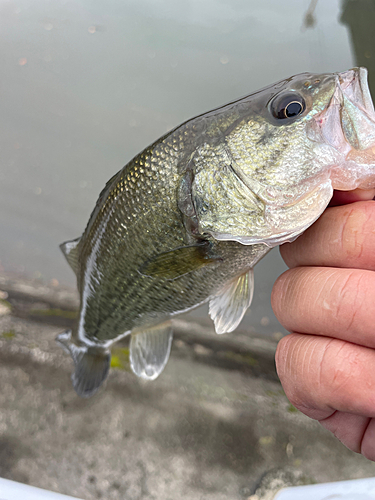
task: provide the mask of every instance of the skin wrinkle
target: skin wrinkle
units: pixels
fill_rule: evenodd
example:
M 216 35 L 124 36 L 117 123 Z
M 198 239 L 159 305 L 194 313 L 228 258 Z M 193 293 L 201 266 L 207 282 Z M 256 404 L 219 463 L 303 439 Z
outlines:
M 363 290 L 368 289 L 367 281 L 372 271 L 364 272 L 360 272 L 354 268 L 347 276 L 344 283 L 340 286 L 337 295 L 339 298 L 337 309 L 336 317 L 340 322 L 340 317 L 345 318 L 345 323 L 341 321 L 341 329 L 344 333 L 349 334 L 356 332 L 361 336 L 360 342 L 365 342 L 366 347 L 374 347 L 374 339 L 371 341 L 372 334 L 368 341 L 364 339 L 367 337 L 366 332 L 368 326 L 361 321 L 361 317 L 367 312 L 363 310 L 363 304 L 368 305 L 363 297 Z M 351 342 L 357 343 L 355 337 Z
M 283 364 L 286 369 L 279 371 L 279 376 L 281 380 L 294 381 L 283 386 L 288 398 L 292 403 L 295 406 L 303 412 L 309 415 L 315 407 L 314 403 L 309 404 L 303 399 L 307 388 L 303 387 L 301 391 L 299 385 L 301 380 L 305 381 L 310 379 L 312 373 L 315 378 L 313 366 L 314 367 L 315 363 L 314 359 L 315 355 L 315 343 L 314 339 L 310 339 L 300 334 L 292 334 L 285 338 L 285 342 L 280 343 L 278 350 L 276 361 L 276 365 L 280 367 L 280 358 L 286 359 Z M 296 374 L 295 370 L 296 366 L 302 366 L 304 372 Z M 282 351 L 283 357 L 279 352 Z M 301 358 L 301 362 L 297 361 Z
M 350 321 L 346 331 L 360 334 L 360 342 L 365 346 L 373 348 L 375 345 L 375 339 L 372 332 L 372 328 L 365 319 L 369 308 L 373 309 L 372 303 L 368 308 L 366 298 L 370 297 L 368 296 L 367 291 L 369 287 L 368 280 L 373 281 L 374 277 L 373 271 L 368 271 L 360 273 L 357 272 L 357 280 L 356 295 L 355 299 L 350 301 L 352 306 L 354 303 L 354 309 L 352 315 L 352 321 Z M 358 343 L 357 339 L 353 337 L 352 342 L 354 343 Z M 361 297 L 364 290 L 365 292 L 365 298 Z
M 316 300 L 314 305 L 314 309 L 312 309 L 312 314 L 310 314 L 310 318 L 315 316 L 314 312 L 318 310 L 321 314 L 321 311 L 332 310 L 332 305 L 333 305 L 330 301 L 326 302 L 325 297 L 334 297 L 333 291 L 337 281 L 337 277 L 333 282 L 332 278 L 335 274 L 334 270 L 330 271 L 325 268 L 321 268 L 319 272 L 314 272 L 314 281 L 322 286 L 316 296 Z M 323 333 L 321 332 L 313 332 L 316 333 Z M 323 313 L 323 319 L 324 317 L 324 311 Z M 322 319 L 322 314 L 320 319 Z
M 356 260 L 360 260 L 361 259 L 363 254 L 364 244 L 363 237 L 360 242 L 359 240 L 360 236 L 364 232 L 362 230 L 361 232 L 357 226 L 355 232 L 354 230 L 355 248 L 359 248 L 359 251 L 356 256 Z M 365 208 L 364 212 L 365 220 L 361 227 L 359 228 L 362 229 L 364 225 L 365 226 L 368 220 L 368 216 L 367 214 L 368 212 Z
M 351 414 L 339 411 L 335 411 L 332 415 L 324 419 L 319 420 L 319 423 L 325 428 L 331 432 L 348 448 L 357 453 L 361 453 L 362 443 L 366 430 L 372 419 L 369 417 L 365 417 L 361 415 Z
M 316 317 L 316 312 L 320 311 L 320 322 L 323 318 L 321 312 L 325 302 L 324 297 L 326 296 L 331 297 L 333 294 L 333 290 L 336 284 L 336 279 L 333 283 L 331 277 L 335 274 L 335 271 L 330 272 L 325 268 L 316 268 L 313 270 L 306 268 L 300 268 L 301 270 L 296 277 L 294 285 L 294 290 L 298 305 L 297 310 L 306 311 L 305 315 L 309 318 Z M 310 292 L 312 285 L 319 284 L 319 289 L 315 290 L 313 297 Z M 297 315 L 292 314 L 290 319 L 294 323 L 299 320 Z M 298 326 L 296 329 L 300 330 L 300 326 L 291 324 L 286 326 L 287 329 Z M 308 333 L 312 333 L 319 334 L 323 332 L 305 332 Z M 329 309 L 331 309 L 331 304 L 328 303 Z
M 297 338 L 297 342 L 295 342 L 291 351 L 289 355 L 289 363 L 288 376 L 289 380 L 294 380 L 295 383 L 293 384 L 291 393 L 288 392 L 288 397 L 294 406 L 298 408 L 304 405 L 303 400 L 299 394 L 298 377 L 295 377 L 295 366 L 299 366 L 293 361 L 298 359 L 302 350 L 302 361 L 301 365 L 303 369 L 306 367 L 305 362 L 305 358 L 307 349 L 303 349 L 303 346 L 300 338 Z M 305 380 L 303 372 L 300 379 Z
M 367 432 L 371 423 L 375 421 L 374 420 L 373 418 L 369 418 L 369 420 L 366 426 L 365 427 L 362 437 L 360 440 L 359 449 L 361 454 L 363 454 L 367 459 L 366 454 L 364 451 L 365 440 Z
M 351 351 L 352 349 L 351 345 L 346 342 L 342 342 L 342 344 L 338 350 L 335 354 L 335 358 L 340 360 L 340 364 L 336 365 L 332 379 L 331 388 L 331 394 L 337 393 L 348 384 L 352 378 L 354 374 L 358 373 L 358 368 L 360 365 L 359 359 L 361 354 L 357 351 L 353 355 Z M 346 409 L 349 413 L 351 409 L 347 403 Z M 345 354 L 345 357 L 343 354 L 341 357 L 341 353 Z M 335 384 L 333 383 L 338 382 Z
M 288 376 L 290 377 L 291 373 L 292 375 L 293 363 L 293 359 L 295 356 L 295 351 L 297 351 L 299 347 L 300 346 L 296 343 L 297 344 L 292 344 L 292 350 L 286 354 L 288 362 L 287 364 L 287 368 Z
M 319 402 L 319 392 L 321 389 L 320 383 L 321 369 L 322 369 L 325 352 L 322 353 L 316 337 L 308 338 L 301 338 L 300 347 L 303 352 L 303 358 L 300 363 L 295 363 L 296 366 L 300 365 L 306 368 L 301 375 L 301 379 L 304 381 L 303 388 L 299 395 L 297 408 L 298 408 L 309 416 L 313 418 L 317 419 L 322 413 L 327 416 L 327 413 L 333 412 L 336 410 L 323 402 Z M 306 394 L 310 394 L 312 397 L 306 400 Z M 320 361 L 316 360 L 319 356 Z M 297 376 L 295 380 L 299 380 Z M 315 415 L 317 411 L 319 415 Z M 315 383 L 318 379 L 318 384 Z
M 355 381 L 363 379 L 362 368 L 364 351 L 360 346 L 356 346 L 356 351 L 352 351 L 353 345 L 337 339 L 329 339 L 315 336 L 311 337 L 303 334 L 292 334 L 279 344 L 276 361 L 278 373 L 288 399 L 301 411 L 310 417 L 320 421 L 327 418 L 337 410 L 337 405 L 341 408 L 340 412 L 344 411 L 353 414 L 364 411 L 374 413 L 373 409 L 375 401 L 371 402 L 369 395 L 365 401 L 357 401 L 355 394 L 356 388 Z M 372 391 L 371 384 L 367 390 L 370 395 Z
M 339 233 L 337 226 L 334 226 L 335 231 L 336 230 L 333 236 L 330 231 L 326 230 L 330 227 L 324 224 L 324 231 L 320 239 L 321 247 L 319 255 L 324 256 L 326 255 L 326 251 L 328 248 L 329 254 L 328 261 L 336 261 L 337 248 L 341 241 L 341 245 L 342 245 L 342 230 L 341 233 L 341 240 Z M 327 215 L 328 220 L 330 220 L 335 209 L 332 209 Z M 323 264 L 326 265 L 327 261 L 323 258 Z M 326 244 L 328 241 L 328 245 Z
M 336 235 L 329 234 L 327 239 L 325 236 L 327 232 L 325 227 L 324 229 L 323 236 L 325 237 L 318 238 L 319 246 L 319 255 L 324 256 L 327 252 L 329 255 L 329 260 L 333 259 L 336 251 L 337 244 L 337 240 Z M 322 265 L 326 265 L 326 261 L 322 261 Z M 327 245 L 327 241 L 328 239 L 328 243 Z
M 304 380 L 309 380 L 319 381 L 313 392 L 313 399 L 315 402 L 319 399 L 318 396 L 319 392 L 321 389 L 321 385 L 320 383 L 322 368 L 324 364 L 325 349 L 322 354 L 319 344 L 313 336 L 309 341 L 310 352 L 308 362 L 305 366 L 306 366 L 306 371 Z M 307 348 L 305 352 L 305 358 L 308 351 Z M 329 348 L 329 344 L 325 347 Z
M 324 379 L 322 385 L 326 387 L 326 393 L 325 398 L 327 402 L 332 399 L 332 396 L 336 395 L 339 406 L 344 407 L 346 412 L 351 413 L 357 413 L 358 403 L 355 396 L 356 387 L 354 386 L 353 381 L 362 379 L 364 370 L 363 363 L 364 348 L 347 342 L 335 339 L 331 339 L 330 344 L 335 343 L 336 347 L 331 357 L 327 351 L 327 358 L 324 360 L 327 365 L 326 376 L 325 374 L 326 381 L 324 385 Z M 368 390 L 371 393 L 373 384 L 369 383 Z M 371 401 L 368 400 L 367 402 L 371 405 Z
M 360 311 L 361 307 L 358 303 L 358 297 L 360 294 L 361 284 L 363 280 L 365 275 L 363 274 L 357 274 L 356 279 L 357 279 L 357 283 L 355 288 L 356 292 L 355 297 L 351 297 L 351 301 L 353 309 L 352 310 L 351 318 L 347 327 L 346 331 L 350 331 L 357 316 L 357 315 Z M 348 286 L 349 278 L 344 285 L 346 287 Z M 350 290 L 347 290 L 346 294 L 350 294 Z M 354 273 L 350 275 L 350 278 Z
M 344 236 L 347 229 L 347 225 L 348 225 L 351 213 L 353 213 L 353 208 L 348 208 L 348 215 L 345 217 L 345 221 L 342 226 L 341 231 L 340 242 L 341 240 L 341 248 L 345 255 L 346 252 L 344 246 L 345 238 Z
M 374 445 L 375 439 L 375 420 L 373 417 L 369 423 L 367 427 L 365 435 L 361 444 L 361 453 L 367 458 L 371 460 L 375 461 L 375 449 Z
M 295 356 L 295 352 L 299 347 L 299 342 L 294 342 L 296 335 L 292 333 L 280 341 L 277 350 L 275 360 L 278 373 L 281 380 L 285 379 L 294 381 L 293 371 L 292 369 L 295 363 L 293 361 Z M 288 396 L 291 401 L 294 400 L 293 395 L 293 391 L 290 391 L 290 386 L 284 387 L 284 389 Z M 295 387 L 293 383 L 293 390 Z
M 302 281 L 300 287 L 299 294 L 303 299 L 303 303 L 301 304 L 302 310 L 306 310 L 309 318 L 312 312 L 316 309 L 316 305 L 320 299 L 321 291 L 317 294 L 310 298 L 310 292 L 303 294 L 303 290 L 309 291 L 310 287 L 311 279 L 310 273 L 304 272 Z M 321 274 L 322 273 L 318 271 L 315 277 L 316 281 Z
M 323 382 L 323 373 L 325 370 L 326 358 L 327 354 L 330 349 L 331 346 L 335 339 L 330 339 L 326 344 L 324 348 L 323 354 L 321 360 L 319 364 L 319 378 L 318 376 L 319 384 L 319 391 L 325 385 Z
M 318 422 L 324 426 L 325 423 L 331 419 L 331 422 L 334 418 L 334 416 L 340 413 L 342 413 L 337 410 L 334 410 L 332 414 L 327 417 L 320 419 L 318 419 Z M 336 425 L 333 429 L 332 426 L 330 429 L 334 434 L 336 436 L 337 427 Z
M 337 261 L 338 256 L 341 263 L 344 259 L 345 266 L 350 267 L 362 259 L 365 246 L 365 241 L 367 234 L 366 228 L 370 225 L 374 214 L 374 206 L 367 203 L 358 203 L 348 206 L 344 213 L 340 214 L 342 208 L 331 209 L 335 212 L 329 214 L 328 221 L 330 226 L 334 221 L 337 216 L 342 217 L 344 221 L 341 228 L 340 243 L 341 252 L 334 250 L 331 261 Z
M 359 282 L 362 281 L 362 275 L 358 278 L 355 270 L 348 274 L 343 284 L 340 284 L 339 288 L 336 293 L 333 292 L 338 298 L 335 315 L 335 320 L 339 319 L 344 313 L 346 318 L 349 310 L 351 311 L 351 316 L 349 319 L 349 324 L 345 326 L 347 332 L 352 326 L 357 313 L 357 309 L 356 305 L 359 292 Z M 346 303 L 345 298 L 348 294 L 351 297 L 352 309 L 348 308 L 348 304 Z M 353 288 L 354 280 L 358 282 L 355 287 L 355 296 L 353 297 L 351 296 Z M 336 286 L 341 278 L 340 274 L 336 280 L 334 286 Z
M 362 257 L 363 251 L 363 236 L 361 239 L 361 235 L 365 234 L 364 228 L 369 218 L 368 214 L 367 205 L 359 205 L 351 205 L 347 215 L 345 218 L 341 233 L 341 244 L 343 255 L 346 255 L 349 262 L 356 261 Z
M 373 352 L 362 346 L 360 346 L 336 339 L 330 339 L 330 346 L 327 350 L 322 369 L 322 373 L 321 408 L 326 406 L 353 414 L 362 414 L 362 412 L 374 415 L 375 411 L 375 399 L 373 395 L 374 378 L 367 368 L 369 363 L 369 353 L 373 361 Z M 357 393 L 357 381 L 368 379 L 368 385 L 363 387 L 364 393 L 358 400 Z M 323 342 L 327 342 L 326 338 Z M 332 349 L 332 353 L 328 352 Z

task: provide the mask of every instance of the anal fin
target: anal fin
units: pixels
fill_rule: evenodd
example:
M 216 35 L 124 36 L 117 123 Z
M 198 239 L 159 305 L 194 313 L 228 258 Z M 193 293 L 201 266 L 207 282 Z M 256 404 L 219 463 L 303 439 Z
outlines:
M 238 326 L 251 303 L 253 295 L 254 285 L 254 276 L 252 268 L 240 276 L 226 283 L 218 293 L 210 299 L 209 306 L 209 313 L 214 323 L 216 332 L 220 334 L 233 331 Z
M 74 389 L 79 396 L 87 398 L 95 394 L 106 378 L 109 371 L 111 355 L 109 350 L 97 347 L 83 346 L 77 346 L 71 339 L 71 330 L 67 330 L 56 337 L 56 341 L 72 356 L 75 366 L 75 370 L 72 376 L 72 381 Z
M 136 330 L 132 332 L 130 344 L 130 362 L 132 370 L 137 376 L 145 379 L 152 380 L 157 378 L 163 370 L 169 358 L 173 335 L 171 324 L 169 322 L 142 330 Z

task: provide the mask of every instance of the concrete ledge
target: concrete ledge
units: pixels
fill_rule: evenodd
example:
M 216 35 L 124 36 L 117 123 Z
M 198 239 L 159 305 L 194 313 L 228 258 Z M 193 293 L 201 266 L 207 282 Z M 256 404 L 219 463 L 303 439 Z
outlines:
M 34 283 L 13 278 L 0 277 L 0 477 L 84 499 L 128 500 L 246 500 L 261 493 L 274 491 L 265 479 L 275 471 L 289 471 L 280 487 L 374 476 L 374 464 L 346 449 L 326 430 L 297 411 L 288 402 L 276 377 L 273 359 L 277 341 L 241 330 L 234 335 L 216 336 L 206 322 L 178 320 L 171 358 L 164 372 L 156 381 L 148 383 L 136 378 L 129 370 L 127 344 L 118 345 L 114 351 L 114 364 L 105 387 L 93 398 L 86 400 L 76 397 L 71 384 L 72 361 L 55 342 L 55 336 L 73 320 L 76 293 L 66 289 Z

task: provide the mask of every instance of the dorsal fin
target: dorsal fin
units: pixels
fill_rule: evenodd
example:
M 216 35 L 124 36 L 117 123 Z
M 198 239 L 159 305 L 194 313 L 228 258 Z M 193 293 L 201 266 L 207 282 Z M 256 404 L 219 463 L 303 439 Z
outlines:
M 66 259 L 70 266 L 77 275 L 78 269 L 78 252 L 77 247 L 81 238 L 80 237 L 73 240 L 67 241 L 61 244 L 60 247 Z

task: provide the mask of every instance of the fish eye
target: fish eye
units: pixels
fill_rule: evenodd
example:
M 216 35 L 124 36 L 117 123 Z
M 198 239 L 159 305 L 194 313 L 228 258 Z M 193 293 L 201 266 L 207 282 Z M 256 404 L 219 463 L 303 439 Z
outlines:
M 276 96 L 271 103 L 270 109 L 274 117 L 278 119 L 292 119 L 298 116 L 304 111 L 306 107 L 305 102 L 302 96 L 297 93 L 291 92 L 286 94 L 284 93 Z

